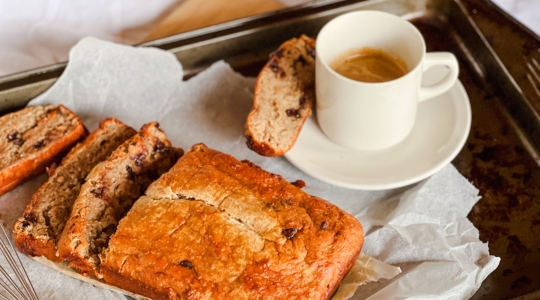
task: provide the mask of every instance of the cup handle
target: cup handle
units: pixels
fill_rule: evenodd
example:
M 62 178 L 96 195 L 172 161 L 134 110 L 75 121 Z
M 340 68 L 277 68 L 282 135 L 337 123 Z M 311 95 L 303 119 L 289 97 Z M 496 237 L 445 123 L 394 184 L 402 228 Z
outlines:
M 459 65 L 456 57 L 452 53 L 448 52 L 431 52 L 426 54 L 424 61 L 423 68 L 423 72 L 432 67 L 438 65 L 444 65 L 448 67 L 450 72 L 439 82 L 434 85 L 426 87 L 422 86 L 420 89 L 419 102 L 432 98 L 447 91 L 453 86 L 457 79 L 459 72 Z

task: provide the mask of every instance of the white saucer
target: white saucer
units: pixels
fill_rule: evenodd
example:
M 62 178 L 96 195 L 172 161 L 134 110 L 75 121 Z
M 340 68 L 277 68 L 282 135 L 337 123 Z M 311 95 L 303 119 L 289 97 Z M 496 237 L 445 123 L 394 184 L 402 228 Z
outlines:
M 458 81 L 450 90 L 439 96 L 421 103 L 418 110 L 416 123 L 410 135 L 401 143 L 393 147 L 378 151 L 361 151 L 349 149 L 336 144 L 327 137 L 320 129 L 314 116 L 308 117 L 294 146 L 285 156 L 291 163 L 304 172 L 320 180 L 337 186 L 354 189 L 371 190 L 378 190 L 396 188 L 415 183 L 432 175 L 448 164 L 456 156 L 463 146 L 469 133 L 471 124 L 471 110 L 468 96 L 462 84 Z

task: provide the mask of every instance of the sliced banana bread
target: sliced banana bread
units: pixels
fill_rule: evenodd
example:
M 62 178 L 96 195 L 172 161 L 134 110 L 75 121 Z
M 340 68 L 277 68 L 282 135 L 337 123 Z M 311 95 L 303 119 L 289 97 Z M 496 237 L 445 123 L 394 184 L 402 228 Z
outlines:
M 280 156 L 292 148 L 306 119 L 310 115 L 315 96 L 315 40 L 303 35 L 299 39 L 294 38 L 284 43 L 271 56 L 268 62 L 261 71 L 256 82 L 253 107 L 247 119 L 246 130 L 247 146 L 258 154 L 266 156 Z
M 99 255 L 108 244 L 109 238 L 116 230 L 118 222 L 131 207 L 134 201 L 139 198 L 149 184 L 170 168 L 178 159 L 181 154 L 181 150 L 172 147 L 164 132 L 154 123 L 145 124 L 138 133 L 115 150 L 108 159 L 95 166 L 87 177 L 75 202 L 69 219 L 61 235 L 58 247 L 59 254 L 62 259 L 69 261 L 71 267 L 78 269 L 85 276 L 94 275 L 100 279 L 99 268 L 100 263 Z
M 241 161 L 200 144 L 195 146 L 179 160 L 171 170 L 150 186 L 119 225 L 103 255 L 101 269 L 105 282 L 154 299 L 329 299 L 356 260 L 363 245 L 363 228 L 354 217 L 323 199 L 307 194 L 278 175 L 269 173 L 247 161 Z
M 50 260 L 60 262 L 60 258 L 56 256 L 58 240 L 70 215 L 73 204 L 78 195 L 86 177 L 94 166 L 105 159 L 119 146 L 128 139 L 136 134 L 135 130 L 114 118 L 110 118 L 101 122 L 99 128 L 71 150 L 58 167 L 50 170 L 50 176 L 48 180 L 33 196 L 22 217 L 18 219 L 14 226 L 14 237 L 16 246 L 22 252 L 32 256 L 44 256 Z
M 31 106 L 10 114 L 0 117 L 0 196 L 31 177 L 44 172 L 46 167 L 68 151 L 75 143 L 84 138 L 86 131 L 81 121 L 73 112 L 61 105 L 57 107 L 49 106 Z

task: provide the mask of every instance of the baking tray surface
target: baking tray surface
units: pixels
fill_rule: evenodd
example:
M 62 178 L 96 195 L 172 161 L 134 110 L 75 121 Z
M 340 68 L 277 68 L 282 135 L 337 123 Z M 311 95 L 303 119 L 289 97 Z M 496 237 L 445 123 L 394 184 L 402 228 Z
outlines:
M 486 280 L 472 299 L 489 299 L 512 298 L 540 291 L 540 240 L 540 178 L 540 171 L 536 150 L 540 148 L 540 122 L 538 117 L 540 109 L 540 94 L 535 96 L 534 83 L 529 80 L 527 62 L 536 57 L 540 43 L 539 38 L 520 26 L 486 0 L 384 0 L 380 1 L 318 1 L 304 6 L 218 25 L 142 44 L 169 50 L 181 61 L 188 78 L 222 58 L 243 75 L 256 76 L 269 54 L 287 39 L 304 34 L 315 36 L 325 23 L 337 15 L 354 10 L 367 9 L 387 11 L 407 18 L 421 31 L 426 40 L 428 51 L 449 51 L 454 53 L 460 62 L 460 79 L 470 98 L 473 120 L 470 134 L 464 147 L 452 164 L 478 188 L 482 197 L 469 214 L 469 218 L 479 230 L 481 240 L 489 243 L 491 254 L 501 257 L 500 266 Z M 0 109 L 3 113 L 22 106 L 52 85 L 65 68 L 65 63 L 0 78 Z

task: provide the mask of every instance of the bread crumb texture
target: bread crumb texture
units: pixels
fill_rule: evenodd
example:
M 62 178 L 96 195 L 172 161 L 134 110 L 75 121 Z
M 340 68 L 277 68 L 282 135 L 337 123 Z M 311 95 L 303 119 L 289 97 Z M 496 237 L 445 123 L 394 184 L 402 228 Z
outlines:
M 10 190 L 20 183 L 33 176 L 44 172 L 46 167 L 65 153 L 77 142 L 85 136 L 86 131 L 80 119 L 73 113 L 62 105 L 56 107 L 50 105 L 46 106 L 31 106 L 1 117 L 0 122 L 0 195 Z
M 144 125 L 138 133 L 120 146 L 104 161 L 95 166 L 87 177 L 75 202 L 69 219 L 63 231 L 58 245 L 60 257 L 70 262 L 70 266 L 76 269 L 84 275 L 94 275 L 99 278 L 100 254 L 107 247 L 110 237 L 116 230 L 118 222 L 130 209 L 134 201 L 140 197 L 149 184 L 170 168 L 177 160 L 182 151 L 173 147 L 164 133 L 155 122 Z
M 44 256 L 50 260 L 60 262 L 60 258 L 56 256 L 58 240 L 70 215 L 73 204 L 78 195 L 86 177 L 96 164 L 104 160 L 121 144 L 129 138 L 136 134 L 136 131 L 114 118 L 110 118 L 101 122 L 99 128 L 91 134 L 83 141 L 70 150 L 59 166 L 49 169 L 49 179 L 33 196 L 22 217 L 18 219 L 14 226 L 14 237 L 16 246 L 24 253 L 33 256 Z
M 327 201 L 307 194 L 278 175 L 269 173 L 248 161 L 239 161 L 232 157 L 198 144 L 179 160 L 173 168 L 150 186 L 119 225 L 102 257 L 101 271 L 106 282 L 142 295 L 157 299 L 329 299 L 358 256 L 363 244 L 363 231 L 359 222 L 352 216 Z
M 271 55 L 270 59 L 258 76 L 255 88 L 253 108 L 247 119 L 246 126 L 247 147 L 262 155 L 269 156 L 280 156 L 293 146 L 305 120 L 311 113 L 315 97 L 315 40 L 303 35 L 299 38 L 294 38 L 284 43 Z

